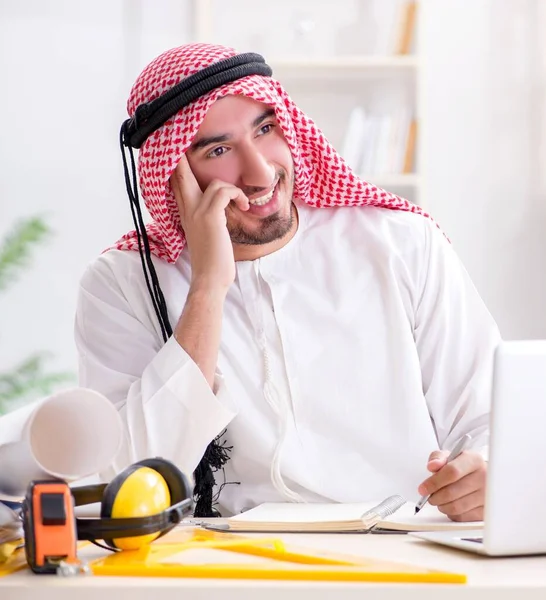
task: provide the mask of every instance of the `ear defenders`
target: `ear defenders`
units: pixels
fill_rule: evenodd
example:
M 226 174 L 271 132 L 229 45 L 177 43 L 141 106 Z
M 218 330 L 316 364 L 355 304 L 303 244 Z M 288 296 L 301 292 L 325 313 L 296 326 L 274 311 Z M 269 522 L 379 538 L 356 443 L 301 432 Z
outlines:
M 91 541 L 102 540 L 111 549 L 137 549 L 165 534 L 193 510 L 192 489 L 185 475 L 172 462 L 159 458 L 152 458 L 137 462 L 118 474 L 110 483 L 70 488 L 76 507 L 100 501 L 101 507 L 100 518 L 76 518 L 77 539 Z

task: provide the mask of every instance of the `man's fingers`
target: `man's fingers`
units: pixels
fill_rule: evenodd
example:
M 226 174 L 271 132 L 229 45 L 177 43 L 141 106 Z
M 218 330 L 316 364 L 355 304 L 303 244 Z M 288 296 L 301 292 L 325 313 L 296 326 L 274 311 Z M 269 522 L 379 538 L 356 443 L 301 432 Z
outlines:
M 440 489 L 429 497 L 429 503 L 433 505 L 440 506 L 449 504 L 459 499 L 480 489 L 484 491 L 485 477 L 480 471 L 474 471 L 455 482 Z
M 458 515 L 448 515 L 451 520 L 458 522 L 465 522 L 484 521 L 484 508 L 485 507 L 481 506 L 465 513 Z
M 184 228 L 194 217 L 202 218 L 209 214 L 214 214 L 216 210 L 224 211 L 232 200 L 240 210 L 245 211 L 249 209 L 249 200 L 240 188 L 219 180 L 211 181 L 204 192 L 200 189 L 199 184 L 185 155 L 183 155 L 170 179 L 171 186 L 178 204 L 181 221 Z
M 482 456 L 474 452 L 469 452 L 465 451 L 452 461 L 446 464 L 419 486 L 418 492 L 423 495 L 432 494 L 438 491 L 438 490 L 459 480 L 470 473 L 479 470 L 485 476 L 486 464 Z
M 458 522 L 473 521 L 484 520 L 485 493 L 483 488 L 461 497 L 454 501 L 437 507 L 439 511 L 447 516 L 452 520 Z
M 470 521 L 483 520 L 485 497 L 485 488 L 487 472 L 487 464 L 480 454 L 470 451 L 465 451 L 447 464 L 446 457 L 437 452 L 433 452 L 429 458 L 429 471 L 434 463 L 445 463 L 439 469 L 419 486 L 418 491 L 421 495 L 429 495 L 429 503 L 436 506 L 440 512 L 445 514 L 454 521 Z
M 179 205 L 183 204 L 195 208 L 203 194 L 188 162 L 186 155 L 183 155 L 171 177 L 171 184 Z
M 431 472 L 435 473 L 446 464 L 449 453 L 446 451 L 442 451 L 439 450 L 431 452 L 427 465 L 427 469 Z
M 249 207 L 249 201 L 246 195 L 240 189 L 235 186 L 227 184 L 224 184 L 215 190 L 212 190 L 212 196 L 210 202 L 210 207 L 216 206 L 219 209 L 225 210 L 231 201 L 235 202 L 240 210 L 246 211 Z M 208 187 L 207 192 L 210 191 Z M 204 204 L 207 204 L 205 200 Z
M 483 508 L 484 504 L 484 495 L 483 490 L 475 490 L 472 492 L 460 497 L 453 501 L 445 504 L 441 504 L 437 506 L 438 510 L 442 513 L 447 515 L 451 518 L 461 516 L 479 508 Z
M 450 453 L 444 450 L 436 450 L 431 453 L 429 457 L 429 462 L 435 460 L 446 460 Z

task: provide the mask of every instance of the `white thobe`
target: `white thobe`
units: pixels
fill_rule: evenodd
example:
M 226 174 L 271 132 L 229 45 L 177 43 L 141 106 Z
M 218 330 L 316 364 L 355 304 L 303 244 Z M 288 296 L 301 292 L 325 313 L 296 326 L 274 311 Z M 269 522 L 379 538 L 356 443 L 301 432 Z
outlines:
M 117 406 L 125 424 L 125 440 L 109 476 L 143 457 L 162 456 L 191 475 L 209 442 L 226 428 L 224 438 L 232 450 L 223 473 L 216 473 L 217 486 L 225 482 L 218 501 L 224 514 L 235 513 L 262 502 L 292 500 L 350 502 L 376 501 L 396 492 L 416 500 L 418 484 L 427 477 L 426 464 L 430 452 L 439 448 L 450 449 L 465 433 L 471 433 L 475 450 L 487 452 L 493 353 L 499 341 L 499 331 L 448 241 L 433 223 L 420 215 L 378 208 L 313 208 L 299 205 L 299 227 L 293 239 L 281 249 L 260 259 L 236 262 L 236 278 L 226 297 L 214 392 L 197 366 L 172 336 L 164 345 L 136 252 L 112 250 L 100 256 L 86 271 L 81 282 L 76 320 L 76 339 L 80 361 L 80 384 L 101 391 Z M 154 259 L 173 328 L 181 315 L 190 284 L 191 268 L 186 250 L 174 265 Z

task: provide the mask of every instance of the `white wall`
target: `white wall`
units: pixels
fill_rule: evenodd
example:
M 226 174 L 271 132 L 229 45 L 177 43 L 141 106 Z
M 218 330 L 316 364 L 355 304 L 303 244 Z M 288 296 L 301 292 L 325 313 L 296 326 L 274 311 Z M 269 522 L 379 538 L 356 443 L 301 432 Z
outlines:
M 0 0 L 0 111 L 2 126 L 0 141 L 0 237 L 21 216 L 46 212 L 56 233 L 50 242 L 39 250 L 32 267 L 10 291 L 0 294 L 0 371 L 36 349 L 52 350 L 58 367 L 75 369 L 72 328 L 77 282 L 87 263 L 132 226 L 123 179 L 117 137 L 131 84 L 143 65 L 162 50 L 191 40 L 189 0 L 96 0 L 92 3 L 55 0 Z M 536 62 L 539 29 L 532 14 L 541 0 L 423 0 L 428 17 L 424 33 L 427 64 L 425 99 L 428 112 L 425 146 L 428 206 L 447 231 L 507 337 L 546 337 L 546 285 L 544 275 L 545 242 L 539 238 L 545 224 L 545 178 L 539 170 L 544 154 L 543 88 L 537 89 L 537 72 L 543 86 L 545 69 Z
M 133 227 L 123 177 L 118 138 L 120 125 L 126 117 L 125 104 L 133 81 L 144 65 L 163 50 L 189 41 L 190 3 L 178 0 L 96 0 L 89 2 L 62 0 L 0 0 L 0 109 L 2 133 L 0 137 L 0 239 L 13 225 L 16 219 L 38 213 L 46 215 L 55 233 L 48 244 L 38 247 L 32 266 L 9 291 L 0 293 L 0 372 L 30 353 L 39 350 L 50 350 L 55 358 L 50 365 L 76 370 L 76 363 L 72 339 L 77 283 L 86 265 L 104 249 Z
M 545 3 L 540 0 L 471 0 L 425 0 L 423 40 L 426 64 L 424 104 L 428 112 L 424 144 L 427 181 L 426 197 L 430 210 L 449 235 L 506 338 L 546 337 L 546 224 L 545 143 L 546 69 L 544 62 Z

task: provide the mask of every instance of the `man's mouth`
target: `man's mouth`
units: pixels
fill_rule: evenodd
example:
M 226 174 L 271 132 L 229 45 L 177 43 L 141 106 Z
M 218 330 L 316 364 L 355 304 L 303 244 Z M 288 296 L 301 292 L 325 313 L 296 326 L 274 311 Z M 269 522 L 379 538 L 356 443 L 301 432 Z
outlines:
M 250 199 L 249 200 L 250 204 L 252 205 L 259 206 L 263 206 L 270 202 L 273 197 L 278 184 L 278 180 L 275 185 L 271 191 L 266 194 L 256 198 Z

